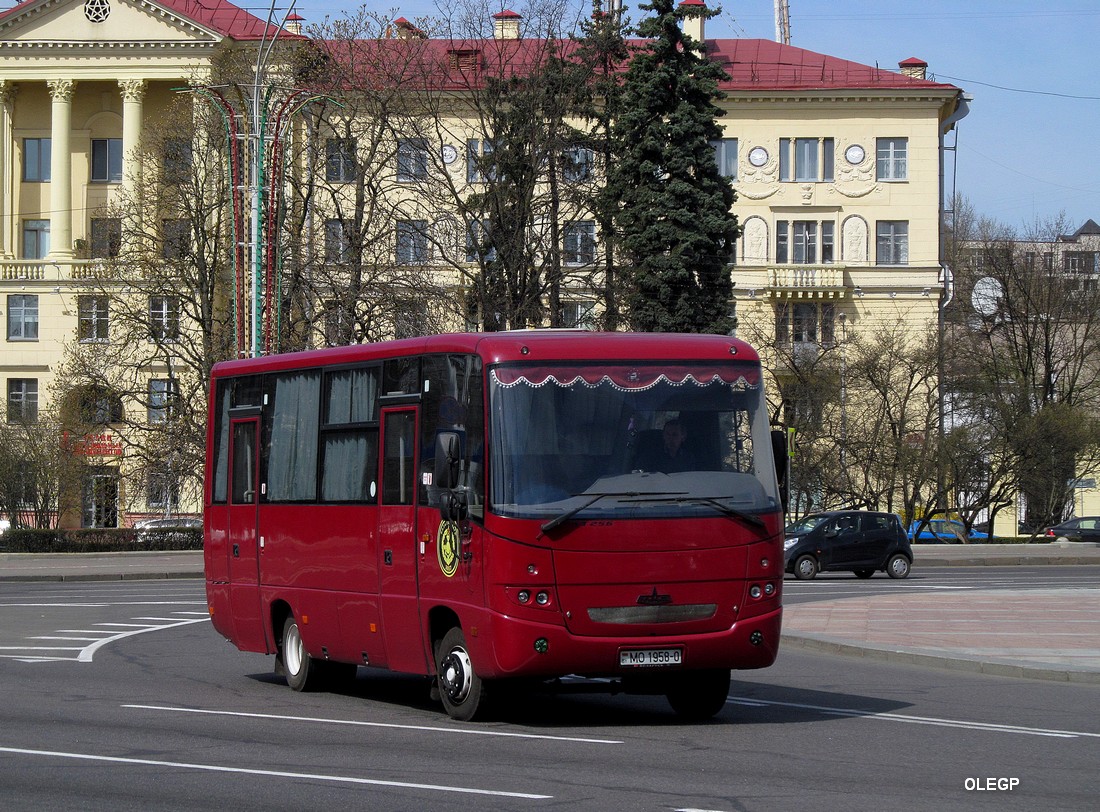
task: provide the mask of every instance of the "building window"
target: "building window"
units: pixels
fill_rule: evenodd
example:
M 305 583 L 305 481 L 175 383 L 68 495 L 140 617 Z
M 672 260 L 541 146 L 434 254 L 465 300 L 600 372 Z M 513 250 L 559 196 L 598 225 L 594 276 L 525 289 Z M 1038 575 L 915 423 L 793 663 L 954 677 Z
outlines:
M 78 303 L 78 337 L 81 342 L 99 342 L 108 340 L 109 310 L 109 298 L 104 295 L 81 295 L 77 297 Z
M 50 251 L 50 220 L 23 220 L 23 259 L 44 259 Z
M 147 419 L 150 424 L 166 423 L 173 415 L 178 397 L 178 392 L 175 380 L 171 379 L 150 379 L 148 385 L 148 396 Z
M 23 143 L 23 182 L 47 182 L 51 180 L 51 138 L 24 138 Z
M 186 219 L 175 218 L 162 220 L 162 258 L 169 261 L 177 261 L 185 259 L 191 256 L 191 223 Z
M 91 220 L 90 239 L 91 257 L 98 259 L 115 258 L 119 256 L 121 245 L 122 229 L 121 218 L 94 218 Z
M 162 159 L 164 178 L 165 182 L 173 184 L 184 183 L 189 179 L 193 165 L 193 147 L 190 139 L 178 138 L 169 138 L 164 142 Z
M 24 422 L 28 423 L 37 421 L 38 411 L 38 379 L 17 379 L 13 378 L 8 380 L 7 393 L 7 422 L 11 423 Z
M 117 394 L 103 386 L 90 385 L 80 388 L 76 393 L 76 415 L 80 422 L 88 426 L 99 427 L 104 427 L 110 424 L 122 422 L 123 412 L 122 400 Z
M 1078 274 L 1091 274 L 1100 273 L 1100 252 L 1068 251 L 1063 254 L 1063 264 L 1065 273 Z
M 833 138 L 781 138 L 779 156 L 780 172 L 780 182 L 831 182 L 834 178 L 834 160 L 835 144 Z
M 179 501 L 179 475 L 163 464 L 154 464 L 146 473 L 146 505 L 149 510 L 163 511 L 167 513 L 174 513 L 178 511 Z
M 596 229 L 594 221 L 579 221 L 565 226 L 563 238 L 563 260 L 566 265 L 589 265 L 595 261 L 596 249 Z
M 776 264 L 788 263 L 801 264 L 833 263 L 835 255 L 835 224 L 831 221 L 777 221 L 776 226 Z
M 908 265 L 908 221 L 878 221 L 876 241 L 877 246 L 876 265 Z
M 21 341 L 37 341 L 39 336 L 39 309 L 38 296 L 31 294 L 16 294 L 7 296 L 8 324 L 8 340 Z
M 835 308 L 833 304 L 801 303 L 792 304 L 783 302 L 776 305 L 776 343 L 782 345 L 829 345 L 835 341 Z
M 470 263 L 486 263 L 495 261 L 497 257 L 496 249 L 492 242 L 485 224 L 478 220 L 471 220 L 467 227 L 466 250 L 466 261 Z
M 96 466 L 89 469 L 85 479 L 83 491 L 83 526 L 94 528 L 118 527 L 119 476 L 117 467 L 107 466 Z
M 123 174 L 123 146 L 122 139 L 92 139 L 92 168 L 91 181 L 98 183 L 116 183 L 121 182 Z
M 878 138 L 877 143 L 877 181 L 902 181 L 907 180 L 907 138 Z
M 149 296 L 148 316 L 151 340 L 157 342 L 173 342 L 179 339 L 179 296 Z
M 719 173 L 722 177 L 726 177 L 732 180 L 737 180 L 738 142 L 737 138 L 724 138 L 710 142 L 715 151 L 715 158 Z
M 330 182 L 346 183 L 354 180 L 356 176 L 356 142 L 354 138 L 329 138 L 326 142 L 326 180 Z
M 578 301 L 563 302 L 560 307 L 560 323 L 562 327 L 584 329 L 591 329 L 595 328 L 594 309 L 594 303 L 589 301 Z
M 396 223 L 396 248 L 395 257 L 397 265 L 409 265 L 422 264 L 428 261 L 430 255 L 429 252 L 427 222 L 423 220 L 403 220 Z
M 572 183 L 589 181 L 592 177 L 594 164 L 594 154 L 592 150 L 586 147 L 574 147 L 562 151 L 562 177 L 564 181 Z
M 428 313 L 426 304 L 421 301 L 406 299 L 397 302 L 395 307 L 394 326 L 395 339 L 401 339 L 421 336 L 428 333 Z
M 428 177 L 428 147 L 426 139 L 418 138 L 399 139 L 397 157 L 397 179 L 404 182 L 423 180 Z
M 491 166 L 491 158 L 493 151 L 493 145 L 489 140 L 469 139 L 467 143 L 467 183 L 480 183 L 495 179 L 496 175 L 495 171 Z
M 350 237 L 352 226 L 351 221 L 345 221 L 338 218 L 332 218 L 325 221 L 325 264 L 346 264 L 351 261 L 352 249 Z

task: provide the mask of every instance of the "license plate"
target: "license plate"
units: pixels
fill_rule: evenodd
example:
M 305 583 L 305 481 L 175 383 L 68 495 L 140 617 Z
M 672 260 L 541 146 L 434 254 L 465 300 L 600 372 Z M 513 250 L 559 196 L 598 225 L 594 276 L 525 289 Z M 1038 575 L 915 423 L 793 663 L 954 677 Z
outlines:
M 682 649 L 646 649 L 644 650 L 626 650 L 620 651 L 620 666 L 627 667 L 675 666 L 682 664 Z

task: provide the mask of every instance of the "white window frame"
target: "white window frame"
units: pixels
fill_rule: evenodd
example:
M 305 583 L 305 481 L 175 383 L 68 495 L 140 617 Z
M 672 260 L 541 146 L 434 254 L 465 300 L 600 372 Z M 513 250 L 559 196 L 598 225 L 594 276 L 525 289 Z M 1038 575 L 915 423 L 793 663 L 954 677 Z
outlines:
M 883 182 L 904 182 L 908 180 L 908 138 L 903 137 L 899 138 L 876 138 L 876 180 Z

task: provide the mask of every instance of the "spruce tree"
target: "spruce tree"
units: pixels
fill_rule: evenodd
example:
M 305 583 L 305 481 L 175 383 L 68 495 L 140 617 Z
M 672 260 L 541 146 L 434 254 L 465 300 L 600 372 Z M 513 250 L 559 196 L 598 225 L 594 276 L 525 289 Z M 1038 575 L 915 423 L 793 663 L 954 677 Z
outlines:
M 617 204 L 616 220 L 619 246 L 627 260 L 625 310 L 633 330 L 726 333 L 735 325 L 730 314 L 732 284 L 729 266 L 738 229 L 736 217 L 730 210 L 736 196 L 729 181 L 718 173 L 712 142 L 723 135 L 718 120 L 719 81 L 727 76 L 719 65 L 705 58 L 702 44 L 683 34 L 680 24 L 685 17 L 697 14 L 713 16 L 716 12 L 695 6 L 673 8 L 673 0 L 655 0 L 639 7 L 653 13 L 638 26 L 638 34 L 647 40 L 630 62 L 624 85 L 624 97 L 615 133 L 620 146 L 618 162 L 609 169 L 608 193 Z

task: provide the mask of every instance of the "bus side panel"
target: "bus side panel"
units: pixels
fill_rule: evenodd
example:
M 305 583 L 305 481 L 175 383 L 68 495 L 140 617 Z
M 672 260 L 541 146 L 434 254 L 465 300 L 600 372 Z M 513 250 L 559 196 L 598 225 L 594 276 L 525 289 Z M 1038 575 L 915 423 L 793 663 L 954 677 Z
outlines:
M 378 571 L 375 538 L 376 507 L 360 505 L 319 505 L 306 507 L 290 504 L 266 504 L 261 509 L 261 574 L 269 615 L 271 603 L 277 600 L 286 602 L 299 623 L 304 644 L 311 655 L 321 657 L 325 648 L 330 659 L 361 663 L 365 651 L 373 664 L 384 662 L 383 651 L 377 630 Z M 276 638 L 281 629 L 271 629 Z
M 229 552 L 226 533 L 227 511 L 224 505 L 207 505 L 204 516 L 204 533 L 203 552 L 208 608 L 214 628 L 228 640 L 235 642 L 236 638 L 235 624 L 229 596 L 229 571 L 228 558 Z

